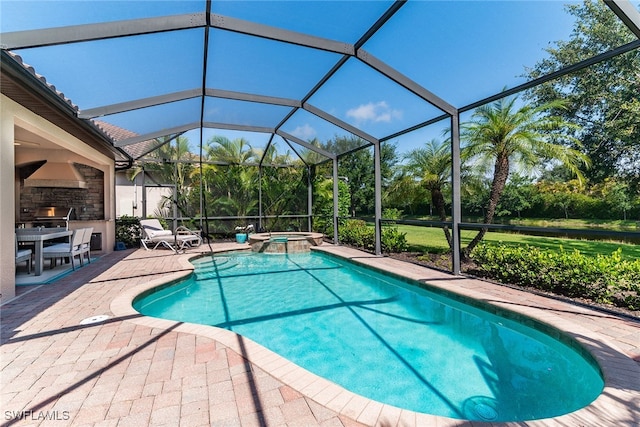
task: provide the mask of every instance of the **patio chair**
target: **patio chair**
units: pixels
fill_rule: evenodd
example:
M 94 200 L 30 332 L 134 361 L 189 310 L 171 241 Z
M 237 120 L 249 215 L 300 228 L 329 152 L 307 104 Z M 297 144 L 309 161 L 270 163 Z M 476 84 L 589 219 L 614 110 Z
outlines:
M 73 270 L 75 270 L 75 257 L 78 256 L 82 265 L 81 244 L 84 233 L 84 229 L 74 230 L 68 242 L 60 243 L 52 245 L 53 246 L 44 247 L 42 251 L 42 255 L 44 259 L 51 259 L 51 268 L 55 267 L 58 258 L 70 258 Z
M 18 245 L 17 236 L 15 239 L 15 263 L 17 264 L 21 262 L 26 262 L 27 269 L 27 273 L 29 274 L 31 273 L 32 257 L 32 249 L 19 249 Z
M 91 239 L 93 232 L 94 227 L 88 227 L 83 229 L 84 230 L 83 235 L 81 242 L 80 249 L 81 253 L 80 258 L 81 266 L 83 263 L 83 259 L 86 254 L 88 263 L 91 263 L 91 255 L 90 253 Z
M 159 246 L 163 246 L 177 253 L 184 252 L 187 248 L 199 246 L 203 242 L 198 231 L 191 230 L 183 226 L 179 226 L 174 234 L 171 230 L 165 230 L 158 219 L 145 219 L 140 221 L 142 232 L 141 243 L 146 250 L 154 250 Z

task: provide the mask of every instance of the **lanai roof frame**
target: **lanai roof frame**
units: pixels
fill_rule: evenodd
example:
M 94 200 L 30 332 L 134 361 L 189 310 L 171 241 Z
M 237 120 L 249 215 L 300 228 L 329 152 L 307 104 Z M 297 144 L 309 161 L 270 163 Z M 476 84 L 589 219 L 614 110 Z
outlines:
M 406 1 L 395 1 L 375 23 L 353 44 L 332 40 L 216 14 L 211 12 L 211 1 L 206 1 L 207 12 L 200 13 L 138 19 L 34 30 L 19 31 L 2 34 L 2 48 L 9 50 L 17 50 L 84 42 L 198 28 L 223 30 L 335 53 L 342 55 L 334 67 L 325 74 L 305 96 L 298 100 L 208 87 L 196 88 L 129 101 L 95 107 L 85 110 L 79 109 L 78 116 L 84 119 L 100 118 L 108 115 L 195 98 L 215 97 L 292 107 L 290 114 L 272 128 L 234 125 L 218 122 L 195 121 L 178 126 L 143 134 L 123 141 L 117 141 L 115 145 L 121 147 L 157 137 L 202 127 L 253 131 L 276 134 L 289 117 L 299 109 L 303 109 L 353 133 L 371 143 L 377 140 L 308 103 L 309 98 L 331 78 L 350 57 L 356 58 L 406 89 L 439 108 L 445 107 L 450 113 L 454 108 L 424 88 L 389 67 L 362 49 L 367 40 L 404 5 Z M 207 73 L 207 64 L 203 64 L 203 75 Z M 209 48 L 205 39 L 205 52 Z M 306 149 L 317 150 L 312 145 Z
M 200 120 L 113 143 L 120 148 L 160 136 L 163 132 L 177 133 L 192 129 L 209 127 L 264 132 L 279 136 L 297 153 L 292 144 L 296 144 L 336 161 L 343 153 L 319 152 L 318 148 L 295 136 L 283 131 L 281 126 L 298 110 L 305 110 L 353 134 L 370 143 L 356 149 L 372 145 L 379 150 L 379 143 L 450 117 L 452 124 L 454 165 L 459 168 L 459 160 L 455 158 L 459 151 L 459 140 L 456 135 L 460 112 L 470 110 L 479 105 L 504 96 L 509 93 L 501 92 L 458 109 L 363 49 L 363 45 L 404 5 L 406 1 L 395 1 L 356 43 L 341 42 L 277 27 L 212 13 L 211 1 L 206 1 L 206 12 L 72 26 L 40 30 L 32 30 L 1 34 L 3 51 L 62 44 L 200 28 L 204 28 L 205 57 L 207 50 L 207 37 L 213 29 L 233 32 L 334 53 L 342 56 L 330 71 L 317 82 L 315 87 L 300 99 L 283 98 L 207 87 L 205 76 L 201 88 L 192 89 L 97 107 L 78 112 L 78 117 L 88 119 L 103 116 L 107 113 L 127 111 L 193 98 L 201 98 L 203 107 L 208 96 L 292 107 L 290 114 L 274 127 L 264 127 L 245 125 L 230 125 L 226 123 L 205 121 L 202 106 Z M 443 114 L 428 119 L 405 129 L 377 139 L 308 102 L 312 95 L 332 77 L 349 58 L 355 58 L 410 92 L 441 110 Z M 628 0 L 604 0 L 610 9 L 619 17 L 635 36 L 640 38 L 640 14 Z M 636 40 L 613 51 L 607 52 L 542 78 L 547 80 L 619 54 L 638 48 L 640 42 Z M 454 169 L 454 211 L 459 209 L 459 192 L 456 188 L 456 179 L 459 186 L 459 172 Z M 540 79 L 509 89 L 512 94 L 541 83 Z M 203 76 L 207 73 L 206 60 L 203 64 Z

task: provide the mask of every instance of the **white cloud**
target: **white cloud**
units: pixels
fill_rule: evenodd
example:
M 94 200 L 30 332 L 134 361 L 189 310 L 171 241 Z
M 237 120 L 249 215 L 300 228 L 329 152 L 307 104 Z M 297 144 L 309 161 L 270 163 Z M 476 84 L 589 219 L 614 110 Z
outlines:
M 311 126 L 308 124 L 304 124 L 306 125 L 296 127 L 291 133 L 294 136 L 306 141 L 311 139 L 315 137 L 317 134 L 316 130 Z
M 374 122 L 383 122 L 390 123 L 393 119 L 398 119 L 402 117 L 402 111 L 390 108 L 386 101 L 380 101 L 376 103 L 370 102 L 367 104 L 363 104 L 355 108 L 348 110 L 346 116 L 355 119 L 357 123 Z

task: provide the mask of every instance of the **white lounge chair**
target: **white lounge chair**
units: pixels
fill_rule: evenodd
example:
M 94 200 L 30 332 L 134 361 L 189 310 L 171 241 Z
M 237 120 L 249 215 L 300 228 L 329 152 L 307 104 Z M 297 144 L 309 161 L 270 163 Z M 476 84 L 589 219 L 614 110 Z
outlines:
M 163 246 L 177 253 L 182 252 L 190 247 L 196 247 L 203 243 L 198 231 L 191 230 L 183 226 L 179 226 L 174 234 L 171 230 L 165 230 L 158 219 L 145 219 L 140 221 L 142 232 L 141 243 L 146 250 L 151 250 L 155 249 L 159 246 Z
M 19 249 L 17 240 L 17 236 L 15 239 L 15 263 L 17 264 L 21 262 L 26 262 L 27 270 L 28 275 L 31 273 L 32 257 L 32 249 Z

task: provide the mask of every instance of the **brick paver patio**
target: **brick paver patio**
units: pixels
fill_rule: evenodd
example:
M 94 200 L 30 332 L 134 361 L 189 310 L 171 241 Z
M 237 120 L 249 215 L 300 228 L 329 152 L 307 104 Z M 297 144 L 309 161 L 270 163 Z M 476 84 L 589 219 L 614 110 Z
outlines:
M 131 299 L 143 290 L 189 274 L 191 266 L 187 259 L 195 254 L 174 255 L 166 250 L 129 250 L 109 254 L 53 284 L 20 288 L 18 296 L 1 307 L 2 334 L 1 401 L 3 425 L 104 426 L 358 426 L 362 425 L 415 426 L 482 425 L 474 423 L 415 413 L 375 402 L 349 392 L 296 366 L 252 341 L 220 329 L 144 317 L 131 308 Z M 634 360 L 640 361 L 640 322 L 472 279 L 461 278 L 388 258 L 377 257 L 347 248 L 323 244 L 322 249 L 502 306 L 537 318 L 570 333 L 592 352 L 602 367 L 606 383 L 604 392 L 592 405 L 562 417 L 512 425 L 550 426 L 640 426 L 640 366 Z M 214 252 L 243 247 L 234 243 L 212 244 Z M 100 315 L 110 316 L 107 320 L 86 325 L 79 322 Z M 209 251 L 209 245 L 202 245 L 198 251 Z

